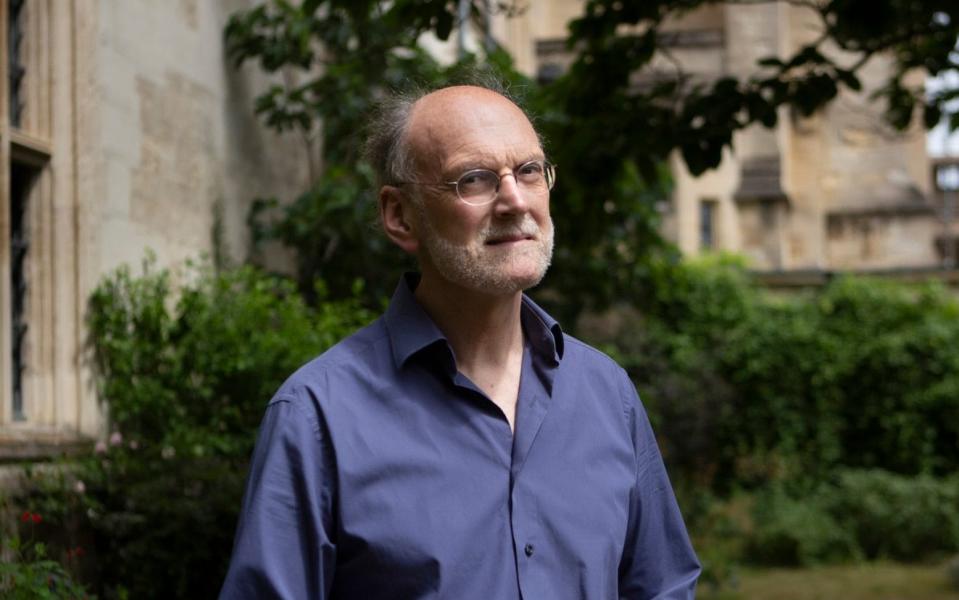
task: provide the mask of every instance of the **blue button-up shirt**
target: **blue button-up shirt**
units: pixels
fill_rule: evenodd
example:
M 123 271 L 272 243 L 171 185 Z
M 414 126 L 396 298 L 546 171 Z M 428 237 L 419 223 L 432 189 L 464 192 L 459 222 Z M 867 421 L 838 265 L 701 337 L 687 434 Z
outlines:
M 626 373 L 605 355 L 564 333 L 550 316 L 524 296 L 521 321 L 526 341 L 514 433 L 499 408 L 456 367 L 456 359 L 445 337 L 413 297 L 414 276 L 401 282 L 385 315 L 298 370 L 279 390 L 267 408 L 253 458 L 223 598 L 478 599 L 692 598 L 700 567 L 692 549 L 645 412 Z

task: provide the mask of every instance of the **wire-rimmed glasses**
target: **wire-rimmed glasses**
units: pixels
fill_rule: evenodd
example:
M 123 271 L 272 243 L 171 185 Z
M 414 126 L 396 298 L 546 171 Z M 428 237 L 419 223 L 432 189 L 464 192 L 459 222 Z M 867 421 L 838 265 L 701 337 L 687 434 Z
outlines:
M 459 199 L 470 206 L 482 206 L 493 202 L 498 195 L 502 178 L 508 175 L 512 175 L 521 193 L 534 195 L 546 193 L 554 187 L 556 176 L 556 166 L 545 160 L 533 160 L 525 163 L 507 173 L 501 175 L 491 169 L 475 169 L 465 172 L 455 181 L 440 182 L 434 183 L 413 181 L 397 182 L 403 184 L 434 186 L 450 186 L 454 188 Z

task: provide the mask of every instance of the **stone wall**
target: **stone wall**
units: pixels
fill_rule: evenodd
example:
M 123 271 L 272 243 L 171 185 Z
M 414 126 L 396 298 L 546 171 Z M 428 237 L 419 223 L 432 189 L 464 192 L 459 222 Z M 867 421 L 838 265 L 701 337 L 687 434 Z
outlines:
M 216 206 L 221 205 L 226 252 L 235 259 L 245 258 L 248 242 L 245 220 L 251 200 L 259 195 L 290 198 L 308 185 L 308 161 L 305 143 L 295 135 L 278 136 L 260 125 L 253 114 L 253 98 L 270 82 L 252 64 L 236 72 L 228 63 L 223 46 L 223 26 L 232 11 L 253 5 L 253 1 L 208 2 L 193 0 L 162 2 L 100 0 L 97 43 L 98 116 L 102 162 L 98 169 L 104 185 L 103 196 L 88 203 L 100 216 L 95 270 L 100 273 L 120 263 L 138 259 L 148 247 L 156 252 L 162 264 L 172 264 L 210 249 Z
M 931 251 L 938 228 L 935 214 L 930 211 L 929 160 L 925 150 L 925 131 L 917 124 L 904 133 L 894 131 L 882 121 L 882 105 L 869 99 L 892 67 L 887 57 L 874 57 L 862 71 L 863 92 L 844 91 L 823 111 L 807 119 L 788 109 L 780 109 L 778 126 L 770 130 L 757 125 L 735 133 L 733 146 L 716 169 L 693 178 L 677 155 L 670 159 L 675 185 L 671 208 L 664 212 L 663 231 L 688 256 L 701 252 L 701 202 L 714 203 L 713 248 L 743 253 L 758 270 L 863 269 L 932 266 L 937 258 Z M 805 6 L 783 3 L 746 3 L 703 7 L 667 23 L 665 39 L 670 40 L 670 53 L 694 79 L 706 82 L 724 75 L 747 77 L 756 72 L 756 60 L 770 55 L 789 56 L 818 36 L 819 18 Z M 568 20 L 583 11 L 581 0 L 564 0 L 560 2 L 533 2 L 524 18 L 498 27 L 503 42 L 517 57 L 518 66 L 532 76 L 544 61 L 562 68 L 571 60 L 563 45 Z M 882 209 L 882 216 L 839 228 L 835 223 L 849 221 L 849 212 Z M 648 77 L 676 68 L 660 55 L 651 62 Z M 825 48 L 843 64 L 850 64 L 855 58 L 842 56 L 835 48 Z M 530 36 L 540 49 L 533 61 L 529 59 Z
M 262 125 L 253 113 L 253 98 L 278 78 L 263 75 L 254 64 L 235 70 L 225 55 L 222 30 L 231 12 L 258 4 L 255 0 L 173 0 L 161 2 L 146 0 L 37 0 L 30 2 L 24 43 L 28 62 L 28 90 L 21 147 L 39 147 L 42 167 L 30 198 L 30 234 L 27 355 L 24 375 L 25 421 L 12 418 L 8 388 L 0 388 L 0 460 L 27 439 L 44 439 L 46 445 L 71 444 L 78 434 L 95 435 L 104 427 L 86 355 L 84 320 L 87 298 L 104 275 L 121 264 L 139 265 L 148 251 L 155 254 L 160 266 L 178 266 L 186 259 L 212 252 L 214 225 L 219 221 L 225 255 L 239 262 L 250 253 L 246 219 L 251 201 L 259 195 L 290 199 L 309 185 L 307 142 L 294 134 L 279 136 Z M 0 340 L 5 358 L 0 364 L 0 380 L 10 380 L 9 290 L 0 283 Z M 8 157 L 13 144 L 5 140 L 2 147 Z M 0 275 L 9 276 L 0 259 Z

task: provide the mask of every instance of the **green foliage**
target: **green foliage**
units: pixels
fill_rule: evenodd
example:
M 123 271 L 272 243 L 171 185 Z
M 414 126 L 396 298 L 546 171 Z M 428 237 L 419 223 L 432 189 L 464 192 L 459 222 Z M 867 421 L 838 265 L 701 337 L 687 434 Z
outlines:
M 845 469 L 839 472 L 834 481 L 805 488 L 774 485 L 757 494 L 753 512 L 754 524 L 747 538 L 745 558 L 755 563 L 794 566 L 807 566 L 819 563 L 863 559 L 888 559 L 914 561 L 941 557 L 959 549 L 959 478 L 938 479 L 925 475 L 906 477 L 878 469 L 866 470 Z
M 829 511 L 855 539 L 865 557 L 913 561 L 932 556 L 941 556 L 959 550 L 959 478 L 953 477 L 941 480 L 928 476 L 904 477 L 881 470 L 843 470 L 826 500 Z
M 81 538 L 89 541 L 88 575 L 104 598 L 143 597 L 215 597 L 226 572 L 253 438 L 268 400 L 290 372 L 373 318 L 359 306 L 357 286 L 353 298 L 307 307 L 291 282 L 267 276 L 251 267 L 216 273 L 206 265 L 190 266 L 176 277 L 168 271 L 156 270 L 148 259 L 140 276 L 123 267 L 104 280 L 92 295 L 88 319 L 98 390 L 108 412 L 112 431 L 107 442 L 100 442 L 92 455 L 68 462 L 57 469 L 33 472 L 26 502 L 43 508 L 47 520 L 64 532 L 71 547 Z M 319 287 L 316 297 L 323 298 L 326 291 Z
M 619 305 L 601 319 L 612 319 L 612 329 L 605 335 L 586 320 L 577 322 L 576 333 L 606 350 L 625 368 L 637 385 L 660 439 L 661 448 L 673 474 L 699 485 L 711 487 L 716 477 L 717 459 L 725 452 L 732 452 L 721 426 L 733 418 L 731 412 L 736 390 L 727 381 L 715 349 L 729 329 L 746 319 L 756 303 L 757 292 L 747 284 L 744 268 L 732 259 L 720 257 L 699 263 L 684 263 L 679 266 L 661 264 L 655 270 L 654 287 L 639 293 L 656 296 L 652 301 L 635 303 L 639 309 Z
M 255 241 L 278 240 L 295 250 L 300 290 L 311 304 L 317 301 L 312 281 L 323 278 L 333 298 L 351 297 L 355 276 L 362 275 L 367 283 L 365 296 L 372 306 L 388 295 L 406 258 L 375 230 L 376 208 L 372 170 L 360 159 L 366 125 L 374 104 L 388 92 L 419 87 L 429 88 L 455 82 L 476 64 L 471 56 L 445 68 L 416 43 L 422 33 L 432 30 L 445 40 L 453 27 L 453 17 L 445 0 L 389 3 L 367 0 L 346 3 L 322 0 L 294 3 L 278 0 L 232 15 L 225 29 L 228 52 L 237 65 L 254 60 L 267 72 L 298 70 L 299 77 L 286 79 L 286 85 L 275 85 L 256 99 L 255 111 L 277 131 L 293 130 L 302 134 L 310 146 L 318 138 L 323 166 L 311 164 L 313 177 L 309 188 L 289 203 L 273 197 L 256 200 L 249 218 Z
M 775 127 L 779 109 L 787 105 L 807 116 L 832 101 L 842 89 L 861 91 L 859 72 L 879 53 L 894 56 L 893 72 L 878 93 L 887 101 L 889 121 L 902 128 L 908 125 L 921 106 L 927 127 L 937 122 L 958 90 L 948 89 L 927 96 L 907 85 L 905 75 L 919 67 L 934 75 L 956 67 L 953 49 L 959 30 L 956 4 L 947 0 L 862 2 L 855 0 L 798 3 L 789 10 L 810 12 L 822 34 L 789 56 L 762 57 L 753 72 L 741 78 L 723 77 L 707 85 L 678 70 L 673 78 L 658 72 L 655 85 L 635 85 L 636 77 L 662 49 L 666 24 L 692 10 L 716 3 L 705 0 L 589 0 L 582 16 L 570 22 L 568 47 L 575 58 L 568 72 L 553 81 L 535 82 L 516 73 L 508 56 L 487 39 L 484 57 L 465 57 L 447 69 L 437 64 L 416 42 L 428 31 L 445 40 L 456 27 L 482 28 L 491 16 L 491 3 L 473 0 L 467 22 L 459 22 L 457 3 L 444 0 L 358 0 L 353 2 L 274 0 L 231 16 L 225 32 L 230 55 L 237 64 L 255 60 L 265 72 L 282 74 L 284 80 L 256 99 L 255 111 L 274 129 L 299 131 L 308 142 L 319 137 L 323 162 L 308 188 L 290 204 L 273 198 L 256 201 L 250 218 L 255 240 L 279 240 L 296 251 L 300 288 L 312 303 L 312 279 L 323 278 L 334 297 L 348 296 L 354 275 L 366 277 L 369 301 L 384 297 L 405 257 L 369 227 L 374 218 L 373 181 L 358 152 L 372 105 L 388 91 L 442 85 L 457 81 L 464 70 L 480 64 L 521 90 L 546 141 L 547 153 L 560 168 L 555 197 L 562 201 L 553 212 L 558 243 L 553 268 L 543 286 L 557 296 L 577 300 L 544 302 L 565 320 L 656 286 L 658 265 L 678 257 L 659 235 L 657 204 L 668 200 L 670 181 L 664 166 L 677 148 L 695 175 L 718 165 L 735 132 L 756 123 Z M 511 14 L 524 10 L 524 2 L 496 2 L 493 10 Z M 826 49 L 831 44 L 842 50 L 842 61 Z
M 934 284 L 908 285 L 851 277 L 837 278 L 823 289 L 785 296 L 772 295 L 751 282 L 743 263 L 732 257 L 714 256 L 674 266 L 664 262 L 652 270 L 657 285 L 630 304 L 578 320 L 575 333 L 609 351 L 629 372 L 646 404 L 696 547 L 705 565 L 703 582 L 718 589 L 734 586 L 739 562 L 799 566 L 867 558 L 920 560 L 954 552 L 959 540 L 955 473 L 959 469 L 959 304 L 952 292 Z
M 692 174 L 698 174 L 719 164 L 723 149 L 732 146 L 732 133 L 755 123 L 768 127 L 776 125 L 778 108 L 787 105 L 806 117 L 831 102 L 843 88 L 853 91 L 861 90 L 860 71 L 879 54 L 887 53 L 895 58 L 890 74 L 874 95 L 885 100 L 887 121 L 899 128 L 906 128 L 919 110 L 927 127 L 935 124 L 949 112 L 947 102 L 959 92 L 952 87 L 926 97 L 921 88 L 910 87 L 908 74 L 920 69 L 932 76 L 957 68 L 956 40 L 959 35 L 959 7 L 952 0 L 829 0 L 822 2 L 797 2 L 791 10 L 808 12 L 818 23 L 820 34 L 790 55 L 762 57 L 753 72 L 741 78 L 726 77 L 703 85 L 681 71 L 666 81 L 636 89 L 631 76 L 648 65 L 664 39 L 661 29 L 673 18 L 708 4 L 734 4 L 701 0 L 589 0 L 582 16 L 570 23 L 569 47 L 579 49 L 563 88 L 561 109 L 603 132 L 582 142 L 587 145 L 602 136 L 602 153 L 633 159 L 643 172 L 650 173 L 674 149 L 679 149 Z M 948 121 L 955 127 L 959 116 L 953 111 Z M 623 36 L 624 27 L 641 33 Z M 831 46 L 842 50 L 842 55 L 825 50 Z
M 35 530 L 42 519 L 39 513 L 28 512 L 23 513 L 20 519 L 24 525 L 20 528 L 29 531 L 25 540 L 18 534 L 3 538 L 0 550 L 4 560 L 0 561 L 0 597 L 11 600 L 78 600 L 92 598 L 80 584 L 76 582 L 61 564 L 49 556 L 46 545 L 35 540 Z
M 791 497 L 779 486 L 774 486 L 758 495 L 755 507 L 755 528 L 747 541 L 745 557 L 755 563 L 771 565 L 804 566 L 829 562 L 839 562 L 859 558 L 859 549 L 854 538 L 844 526 L 843 521 L 835 517 L 828 511 L 821 498 L 811 495 L 800 498 Z
M 683 510 L 683 517 L 702 567 L 698 588 L 701 592 L 705 588 L 715 594 L 726 588 L 735 587 L 739 578 L 746 529 L 751 523 L 750 516 L 737 497 L 722 500 L 700 485 L 688 485 L 680 480 L 675 488 L 678 501 Z
M 585 337 L 610 349 L 630 373 L 648 407 L 672 473 L 720 491 L 798 477 L 825 480 L 839 467 L 882 468 L 905 474 L 947 474 L 959 468 L 959 305 L 946 289 L 932 285 L 915 287 L 865 279 L 839 278 L 819 292 L 785 298 L 770 296 L 751 284 L 740 262 L 722 256 L 664 269 L 651 301 L 637 304 L 639 312 L 618 308 L 614 313 L 618 324 L 610 334 L 591 332 L 587 322 L 580 324 Z
M 154 596 L 174 598 L 215 597 L 227 569 L 246 472 L 246 456 L 195 456 L 196 447 L 176 451 L 174 446 L 159 447 L 146 445 L 134 450 L 127 446 L 114 448 L 101 455 L 89 458 L 74 466 L 74 477 L 84 482 L 86 490 L 78 499 L 80 511 L 67 511 L 65 524 L 92 537 L 95 559 L 93 576 L 105 598 Z M 57 498 L 70 493 L 69 489 L 61 489 Z
M 531 110 L 547 142 L 547 152 L 561 170 L 555 195 L 564 199 L 563 211 L 556 211 L 557 248 L 553 272 L 563 277 L 549 277 L 544 285 L 561 295 L 577 294 L 581 303 L 548 303 L 562 316 L 573 316 L 587 306 L 604 306 L 627 289 L 649 283 L 649 257 L 671 255 L 658 233 L 655 204 L 668 196 L 669 180 L 665 167 L 641 172 L 625 157 L 602 152 L 608 137 L 620 134 L 615 121 L 595 125 L 573 118 L 561 109 L 564 85 L 544 87 L 516 72 L 507 53 L 490 47 L 482 58 L 467 55 L 448 67 L 442 67 L 416 44 L 422 32 L 432 31 L 445 40 L 454 25 L 455 3 L 365 0 L 346 4 L 322 0 L 297 4 L 278 0 L 232 15 L 225 32 L 230 54 L 237 64 L 256 60 L 266 72 L 294 69 L 299 75 L 258 97 L 255 109 L 273 129 L 300 131 L 308 140 L 319 135 L 323 162 L 309 188 L 289 204 L 272 197 L 255 201 L 250 219 L 255 241 L 278 240 L 295 250 L 300 288 L 312 303 L 312 281 L 318 277 L 326 281 L 333 297 L 347 296 L 355 273 L 366 278 L 368 298 L 374 304 L 389 293 L 394 277 L 408 259 L 370 225 L 376 220 L 372 172 L 359 156 L 365 124 L 376 101 L 391 90 L 427 89 L 460 82 L 480 69 L 506 82 Z M 471 10 L 471 22 L 488 18 L 488 6 L 475 3 Z M 496 11 L 519 11 L 515 2 L 497 3 Z M 584 291 L 582 281 L 594 282 Z
M 103 281 L 91 297 L 88 323 L 98 376 L 99 394 L 106 404 L 112 427 L 145 443 L 188 449 L 194 455 L 248 453 L 265 401 L 295 368 L 372 318 L 354 299 L 323 303 L 314 309 L 308 308 L 289 281 L 265 276 L 250 266 L 215 274 L 206 266 L 191 267 L 183 275 L 184 282 L 174 298 L 169 271 L 154 271 L 147 261 L 142 275 L 135 278 L 125 266 Z M 316 295 L 325 295 L 321 287 Z

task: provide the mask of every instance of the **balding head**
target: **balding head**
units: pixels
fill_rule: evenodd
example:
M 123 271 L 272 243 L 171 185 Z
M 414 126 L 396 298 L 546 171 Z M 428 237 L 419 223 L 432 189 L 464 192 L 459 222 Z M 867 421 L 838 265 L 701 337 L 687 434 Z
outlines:
M 405 133 L 405 143 L 408 149 L 410 163 L 417 177 L 429 181 L 442 176 L 458 175 L 457 169 L 475 168 L 504 158 L 528 160 L 541 153 L 539 138 L 525 114 L 517 105 L 497 92 L 474 86 L 455 86 L 438 90 L 421 98 L 413 105 Z M 503 140 L 510 140 L 508 147 L 502 147 Z M 492 156 L 506 152 L 511 156 Z
M 430 92 L 419 90 L 408 93 L 397 93 L 383 100 L 370 121 L 365 149 L 365 157 L 372 166 L 376 177 L 377 188 L 387 185 L 394 185 L 399 182 L 415 180 L 417 163 L 416 150 L 410 147 L 408 134 L 414 113 L 425 109 L 425 115 L 432 120 L 438 116 L 442 118 L 442 108 L 460 108 L 478 101 L 500 102 L 504 101 L 522 113 L 528 124 L 529 119 L 506 89 L 497 81 L 479 76 L 480 84 L 447 87 Z

